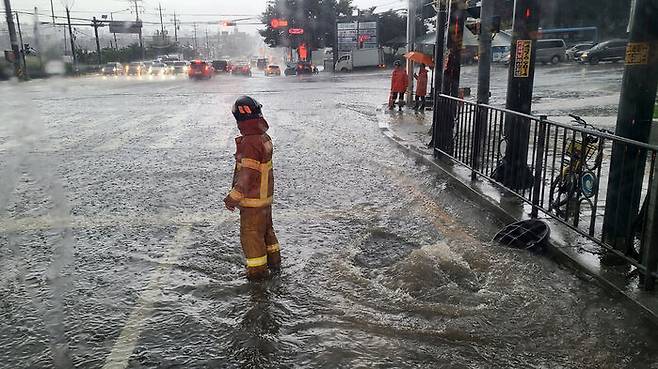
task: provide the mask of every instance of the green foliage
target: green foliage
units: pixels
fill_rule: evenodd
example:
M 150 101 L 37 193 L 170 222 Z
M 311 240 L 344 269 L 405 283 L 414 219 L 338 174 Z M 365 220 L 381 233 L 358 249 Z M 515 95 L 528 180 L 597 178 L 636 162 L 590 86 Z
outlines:
M 335 23 L 337 18 L 350 15 L 353 8 L 351 4 L 352 0 L 269 0 L 265 11 L 262 15 L 261 20 L 267 28 L 258 31 L 270 47 L 285 46 L 297 46 L 300 42 L 304 42 L 312 48 L 330 47 L 334 45 L 335 33 Z M 271 28 L 271 20 L 276 18 L 288 20 L 289 28 L 304 28 L 304 35 L 298 36 L 288 36 L 286 28 L 276 29 Z

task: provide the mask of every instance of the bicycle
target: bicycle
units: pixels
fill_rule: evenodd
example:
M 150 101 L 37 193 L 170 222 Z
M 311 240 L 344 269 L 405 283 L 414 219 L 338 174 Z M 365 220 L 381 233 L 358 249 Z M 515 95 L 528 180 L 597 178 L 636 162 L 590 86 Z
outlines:
M 560 172 L 550 185 L 549 200 L 549 209 L 555 211 L 557 215 L 563 217 L 566 221 L 572 215 L 577 223 L 580 206 L 583 202 L 587 202 L 594 210 L 594 205 L 591 200 L 598 192 L 599 179 L 597 173 L 602 164 L 604 142 L 594 135 L 584 132 L 580 132 L 580 139 L 569 139 L 565 145 L 564 155 Z M 569 114 L 573 123 L 594 131 L 610 134 L 615 134 L 609 131 L 592 126 L 579 116 L 574 114 Z

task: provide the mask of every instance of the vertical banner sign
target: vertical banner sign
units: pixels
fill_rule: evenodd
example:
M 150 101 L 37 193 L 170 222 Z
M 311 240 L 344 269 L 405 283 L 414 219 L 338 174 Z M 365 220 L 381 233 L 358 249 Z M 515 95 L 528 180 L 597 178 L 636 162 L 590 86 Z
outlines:
M 514 77 L 523 78 L 529 77 L 530 67 L 531 52 L 531 48 L 532 40 L 517 40 L 516 45 L 516 55 L 514 69 Z
M 626 52 L 625 61 L 626 65 L 647 65 L 649 60 L 649 56 L 650 46 L 648 42 L 630 43 L 627 45 Z

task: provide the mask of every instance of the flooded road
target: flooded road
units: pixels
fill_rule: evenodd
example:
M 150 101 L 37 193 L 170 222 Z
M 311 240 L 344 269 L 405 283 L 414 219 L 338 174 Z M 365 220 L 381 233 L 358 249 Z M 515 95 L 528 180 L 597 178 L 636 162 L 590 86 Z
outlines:
M 387 96 L 387 74 L 367 73 L 336 77 L 278 78 L 219 78 L 209 81 L 86 78 L 66 81 L 35 81 L 14 89 L 8 84 L 0 85 L 0 93 L 14 97 L 0 101 L 0 142 L 0 355 L 0 368 L 580 368 L 658 368 L 656 327 L 623 300 L 541 256 L 504 248 L 487 242 L 502 224 L 429 168 L 407 156 L 381 134 L 376 123 Z M 249 94 L 261 102 L 275 146 L 274 169 L 276 178 L 274 224 L 281 244 L 284 267 L 280 275 L 260 284 L 245 281 L 238 232 L 238 215 L 224 210 L 222 200 L 231 185 L 236 127 L 229 108 L 239 94 Z

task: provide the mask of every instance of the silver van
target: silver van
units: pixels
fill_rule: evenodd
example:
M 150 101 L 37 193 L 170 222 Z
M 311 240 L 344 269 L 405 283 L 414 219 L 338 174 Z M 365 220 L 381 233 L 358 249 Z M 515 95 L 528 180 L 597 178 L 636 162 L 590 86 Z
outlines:
M 545 64 L 549 63 L 553 64 L 557 64 L 561 62 L 566 60 L 566 45 L 563 39 L 541 39 L 537 40 L 536 49 L 536 61 Z

